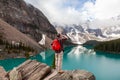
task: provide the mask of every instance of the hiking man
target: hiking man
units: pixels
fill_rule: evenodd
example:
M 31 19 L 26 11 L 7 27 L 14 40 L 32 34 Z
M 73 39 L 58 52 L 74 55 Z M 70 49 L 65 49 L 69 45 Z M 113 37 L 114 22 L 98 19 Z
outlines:
M 60 73 L 63 72 L 62 69 L 62 65 L 63 51 L 64 51 L 63 48 L 63 42 L 68 39 L 68 37 L 64 35 L 60 34 L 57 34 L 57 38 L 53 41 L 51 45 L 52 45 L 52 47 L 55 52 L 55 69 L 58 70 L 56 71 Z M 55 43 L 55 41 L 56 41 L 56 42 Z

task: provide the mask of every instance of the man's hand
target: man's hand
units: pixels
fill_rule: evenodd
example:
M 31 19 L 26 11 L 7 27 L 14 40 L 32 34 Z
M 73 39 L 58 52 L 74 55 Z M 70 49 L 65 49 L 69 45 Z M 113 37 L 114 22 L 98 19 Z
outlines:
M 62 35 L 62 38 L 67 39 L 69 38 L 65 35 Z

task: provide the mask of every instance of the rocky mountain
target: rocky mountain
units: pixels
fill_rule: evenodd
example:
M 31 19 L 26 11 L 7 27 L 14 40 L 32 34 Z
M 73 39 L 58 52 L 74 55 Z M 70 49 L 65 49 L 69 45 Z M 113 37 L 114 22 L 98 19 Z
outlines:
M 94 31 L 98 32 L 96 30 L 86 29 L 86 30 L 80 25 L 71 25 L 69 26 L 65 26 L 61 28 L 62 29 L 64 29 L 60 31 L 63 31 L 60 33 L 66 34 L 70 39 L 72 43 L 77 44 L 81 44 L 87 42 L 85 41 L 94 40 L 99 40 L 98 36 L 97 38 L 96 35 L 100 35 L 94 32 Z M 55 29 L 60 29 L 60 28 L 61 27 L 57 28 Z M 56 30 L 58 31 L 60 30 Z
M 103 34 L 105 38 L 106 36 L 108 40 L 109 39 L 112 38 L 110 39 L 115 38 L 119 38 L 120 34 L 120 15 L 116 16 L 115 16 L 111 18 L 103 20 L 96 20 L 89 22 L 89 25 L 88 23 L 89 27 L 95 27 L 93 28 L 98 27 L 95 29 L 100 29 L 102 33 L 102 36 Z
M 50 38 L 54 38 L 54 35 L 56 32 L 55 28 L 52 26 L 48 20 L 41 11 L 29 4 L 24 2 L 23 0 L 0 0 L 0 18 L 2 19 L 17 29 L 23 33 L 24 33 L 36 40 L 37 42 L 41 40 L 42 36 L 42 35 L 41 33 L 47 34 L 46 35 Z
M 100 41 L 107 41 L 115 39 L 120 38 L 120 25 L 117 24 L 112 26 L 107 27 L 103 27 L 94 29 L 91 28 L 86 26 L 76 25 L 69 25 L 60 27 L 56 27 L 57 31 L 62 33 L 67 34 L 67 35 L 71 40 L 73 43 L 78 44 L 82 44 L 90 40 L 91 40 L 95 41 L 93 40 Z
M 57 32 L 56 30 L 41 11 L 31 5 L 27 3 L 23 0 L 0 0 L 0 53 L 3 55 L 0 55 L 0 58 L 3 59 L 7 58 L 22 57 L 29 57 L 29 55 L 32 55 L 38 53 L 44 49 L 49 47 L 50 49 L 50 44 L 52 40 Z M 43 42 L 43 34 L 46 35 L 45 39 L 45 43 L 44 45 L 40 44 L 37 43 L 42 40 Z
M 57 27 L 55 27 L 59 33 L 60 32 L 61 32 L 68 35 L 68 36 L 71 40 L 73 43 L 78 44 L 82 44 L 88 41 L 92 41 L 92 44 L 94 40 L 96 44 L 96 41 L 107 41 L 120 38 L 120 15 L 117 16 L 104 20 L 97 20 L 99 19 L 91 20 L 93 21 L 88 20 L 83 23 L 76 25 L 77 24 L 69 25 L 65 25 L 61 26 L 56 24 L 58 23 L 53 24 Z
M 117 37 L 115 38 L 120 37 L 120 24 L 119 26 L 117 25 L 113 26 L 111 26 L 107 28 L 108 27 L 104 28 L 101 29 L 103 34 L 104 35 L 109 38 L 112 38 Z

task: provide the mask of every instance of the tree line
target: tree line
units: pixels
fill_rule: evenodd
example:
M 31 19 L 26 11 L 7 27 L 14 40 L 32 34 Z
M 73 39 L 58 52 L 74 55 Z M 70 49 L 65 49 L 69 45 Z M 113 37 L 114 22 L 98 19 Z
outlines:
M 115 52 L 120 53 L 120 39 L 116 39 L 116 40 L 107 41 L 103 42 L 101 42 L 93 48 L 96 50 L 97 50 L 109 52 Z

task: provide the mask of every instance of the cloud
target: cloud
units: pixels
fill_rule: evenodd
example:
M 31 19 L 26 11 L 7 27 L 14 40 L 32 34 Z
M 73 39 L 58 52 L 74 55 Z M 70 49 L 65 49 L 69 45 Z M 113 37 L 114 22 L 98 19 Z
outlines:
M 120 15 L 120 0 L 24 0 L 27 2 L 33 5 L 42 11 L 47 17 L 51 23 L 56 23 L 60 25 L 65 24 L 80 24 L 85 23 L 83 22 L 87 20 L 90 19 L 88 20 L 101 19 L 106 19 L 110 18 L 114 16 Z
M 51 23 L 56 23 L 61 25 L 62 24 L 78 24 L 82 22 L 83 20 L 84 22 L 85 16 L 82 16 L 82 14 L 79 9 L 78 7 L 80 5 L 79 0 L 73 0 L 75 1 L 71 0 L 24 0 L 27 2 L 33 5 L 42 11 L 47 17 Z M 77 7 L 78 9 L 76 9 Z
M 120 7 L 119 3 L 120 5 L 120 0 L 96 0 L 95 4 L 91 2 L 89 2 L 89 1 L 85 3 L 83 8 L 82 9 L 83 12 L 85 12 L 86 12 L 86 17 L 87 15 L 89 20 L 90 18 L 91 22 L 89 24 L 90 27 L 93 28 L 101 28 L 115 26 L 120 25 L 120 20 L 114 20 L 116 17 L 120 15 Z M 113 19 L 111 18 L 114 17 Z M 85 13 L 82 13 L 84 14 L 85 14 Z
M 86 2 L 83 8 L 84 10 L 88 11 L 88 14 L 94 16 L 95 19 L 108 19 L 112 17 L 120 15 L 120 0 L 96 0 L 95 4 L 94 4 L 90 2 Z

